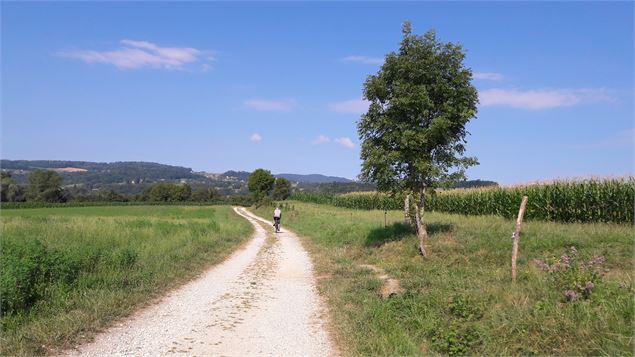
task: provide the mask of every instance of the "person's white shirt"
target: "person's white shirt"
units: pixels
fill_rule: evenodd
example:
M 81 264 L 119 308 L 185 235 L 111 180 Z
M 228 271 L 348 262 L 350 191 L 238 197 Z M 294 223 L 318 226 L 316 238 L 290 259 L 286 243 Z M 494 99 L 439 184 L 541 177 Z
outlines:
M 281 210 L 278 208 L 277 207 L 274 211 L 274 217 L 280 218 L 281 216 Z

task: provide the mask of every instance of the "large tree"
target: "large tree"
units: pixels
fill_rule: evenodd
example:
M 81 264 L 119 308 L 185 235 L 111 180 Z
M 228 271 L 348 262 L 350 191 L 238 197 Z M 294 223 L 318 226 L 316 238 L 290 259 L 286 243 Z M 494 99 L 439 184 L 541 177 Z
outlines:
M 280 177 L 276 178 L 272 195 L 274 200 L 286 200 L 290 196 L 291 192 L 291 183 L 287 179 Z
M 441 183 L 465 178 L 465 168 L 478 163 L 475 158 L 464 156 L 467 131 L 465 126 L 469 120 L 476 117 L 478 100 L 476 88 L 471 84 L 472 71 L 463 64 L 465 56 L 461 44 L 439 42 L 434 31 L 429 31 L 422 36 L 412 34 L 411 24 L 407 21 L 403 25 L 403 38 L 398 51 L 389 53 L 377 74 L 369 76 L 364 85 L 364 96 L 370 103 L 367 113 L 363 115 L 358 123 L 358 131 L 361 141 L 361 158 L 363 162 L 360 177 L 364 181 L 376 183 L 378 190 L 413 198 L 415 211 L 414 222 L 420 242 L 421 253 L 426 257 L 427 229 L 423 219 L 426 191 Z
M 200 187 L 198 188 L 192 192 L 191 199 L 194 201 L 204 202 L 207 201 L 212 201 L 219 198 L 219 196 L 218 192 L 215 188 L 211 187 Z
M 24 200 L 24 194 L 22 189 L 12 177 L 10 173 L 2 171 L 0 174 L 0 202 L 15 202 Z
M 66 198 L 61 187 L 62 182 L 62 178 L 57 172 L 50 170 L 35 170 L 29 174 L 28 180 L 28 184 L 26 192 L 28 200 L 44 202 L 65 202 Z
M 153 185 L 146 191 L 145 195 L 147 200 L 151 201 L 162 202 L 182 202 L 189 201 L 191 197 L 192 193 L 191 187 L 187 184 L 159 183 Z
M 274 176 L 272 175 L 270 171 L 262 169 L 257 169 L 250 174 L 248 181 L 248 190 L 252 193 L 254 198 L 256 202 L 260 202 L 261 200 L 269 195 L 273 188 L 275 180 Z

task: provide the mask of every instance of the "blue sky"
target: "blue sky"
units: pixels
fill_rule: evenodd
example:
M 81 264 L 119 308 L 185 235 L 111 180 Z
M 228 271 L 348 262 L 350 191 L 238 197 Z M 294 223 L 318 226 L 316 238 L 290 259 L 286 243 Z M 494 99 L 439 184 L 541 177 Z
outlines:
M 478 2 L 400 2 L 300 2 L 196 2 L 32 3 L 2 2 L 2 158 L 102 161 L 149 161 L 185 166 L 198 171 L 252 170 L 261 166 L 277 173 L 319 173 L 353 178 L 359 173 L 360 161 L 356 122 L 366 105 L 361 99 L 364 79 L 378 70 L 385 54 L 398 48 L 402 21 L 410 19 L 417 34 L 435 28 L 441 41 L 462 42 L 467 52 L 466 65 L 472 69 L 481 102 L 477 118 L 469 123 L 468 154 L 478 157 L 480 165 L 469 170 L 469 177 L 493 180 L 507 184 L 568 177 L 633 174 L 634 127 L 633 96 L 633 2 Z

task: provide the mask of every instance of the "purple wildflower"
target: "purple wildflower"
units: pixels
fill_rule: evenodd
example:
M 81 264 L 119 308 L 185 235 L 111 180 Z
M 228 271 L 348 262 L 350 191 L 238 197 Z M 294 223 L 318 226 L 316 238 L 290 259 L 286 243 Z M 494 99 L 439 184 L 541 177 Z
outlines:
M 604 263 L 605 259 L 604 256 L 593 256 L 591 260 L 588 262 L 591 266 L 595 265 L 599 265 L 603 263 Z
M 560 262 L 565 268 L 569 268 L 571 264 L 571 259 L 570 257 L 566 255 L 562 255 L 560 258 Z
M 573 290 L 569 289 L 564 292 L 565 297 L 567 300 L 568 301 L 572 301 L 576 299 L 577 297 L 577 293 Z
M 590 260 L 582 264 L 582 267 L 585 269 L 589 269 L 595 266 L 603 264 L 605 260 L 605 257 L 603 256 L 593 256 Z
M 626 286 L 625 282 L 620 282 L 618 286 L 619 286 L 620 289 L 622 289 L 626 288 Z
M 593 282 L 587 282 L 585 287 L 585 291 L 586 290 L 590 292 L 594 287 L 595 286 Z
M 537 259 L 534 259 L 534 262 L 537 267 L 543 271 L 548 271 L 550 267 L 549 266 L 545 261 Z

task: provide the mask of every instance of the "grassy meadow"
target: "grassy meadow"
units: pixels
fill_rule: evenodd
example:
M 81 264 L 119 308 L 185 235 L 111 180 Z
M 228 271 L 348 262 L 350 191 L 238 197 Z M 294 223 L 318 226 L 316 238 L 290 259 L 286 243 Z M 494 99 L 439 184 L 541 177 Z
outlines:
M 292 201 L 283 211 L 282 225 L 305 237 L 305 246 L 311 251 L 317 271 L 319 288 L 327 299 L 338 344 L 346 355 L 616 355 L 633 355 L 634 287 L 633 227 L 629 224 L 568 224 L 534 221 L 524 222 L 520 243 L 518 281 L 513 286 L 510 272 L 512 220 L 494 216 L 467 216 L 432 212 L 425 215 L 430 235 L 430 257 L 425 260 L 418 253 L 416 236 L 410 227 L 402 224 L 403 212 L 388 211 L 384 227 L 384 211 L 350 209 Z M 361 263 L 381 267 L 392 277 L 399 279 L 405 293 L 383 300 L 376 294 L 381 283 L 370 270 L 360 267 Z M 253 211 L 267 219 L 271 216 L 272 207 L 261 207 Z
M 0 355 L 29 355 L 49 353 L 80 342 L 119 318 L 127 315 L 147 302 L 199 273 L 205 268 L 219 262 L 249 237 L 253 229 L 248 222 L 234 213 L 229 206 L 200 207 L 188 206 L 106 206 L 102 207 L 81 207 L 2 210 L 0 232 L 2 247 L 0 290 L 2 305 Z

